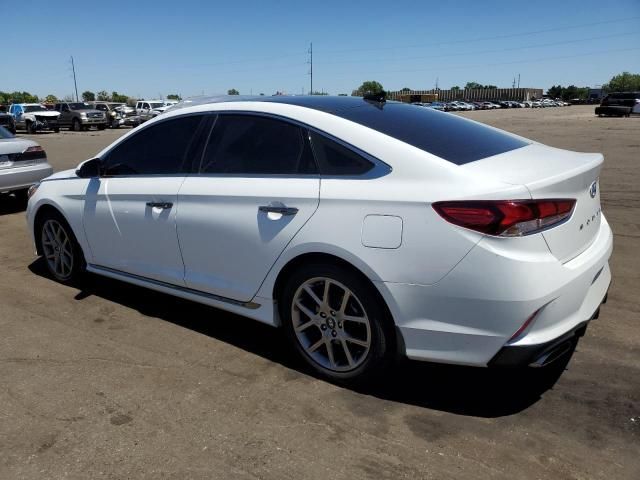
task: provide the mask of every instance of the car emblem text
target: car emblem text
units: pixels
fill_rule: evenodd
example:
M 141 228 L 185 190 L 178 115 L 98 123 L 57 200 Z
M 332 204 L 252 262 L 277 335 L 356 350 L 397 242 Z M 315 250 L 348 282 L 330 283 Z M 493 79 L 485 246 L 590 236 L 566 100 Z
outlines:
M 596 196 L 597 192 L 597 180 L 591 183 L 589 190 L 589 193 L 592 199 L 593 198 Z

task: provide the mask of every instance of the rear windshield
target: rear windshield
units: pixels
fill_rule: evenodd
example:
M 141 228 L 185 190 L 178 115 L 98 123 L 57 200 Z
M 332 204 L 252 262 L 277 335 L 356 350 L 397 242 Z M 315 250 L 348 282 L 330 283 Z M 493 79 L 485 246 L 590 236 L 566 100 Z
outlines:
M 468 121 L 453 114 L 440 112 L 427 108 L 405 104 L 388 102 L 384 104 L 364 102 L 361 106 L 331 112 L 336 115 L 355 122 L 395 138 L 455 164 L 461 165 L 526 146 L 527 142 L 480 124 Z

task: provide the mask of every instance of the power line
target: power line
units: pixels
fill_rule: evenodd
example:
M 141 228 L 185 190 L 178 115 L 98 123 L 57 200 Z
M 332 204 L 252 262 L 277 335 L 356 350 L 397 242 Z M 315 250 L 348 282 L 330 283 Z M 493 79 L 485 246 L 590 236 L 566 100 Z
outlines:
M 638 51 L 640 47 L 631 47 L 633 48 L 613 49 L 589 52 L 585 52 L 578 54 L 522 60 L 506 62 L 471 64 L 458 65 L 446 67 L 438 66 L 438 71 L 445 70 L 450 70 L 481 67 L 492 66 L 490 67 L 496 66 L 531 63 L 543 62 L 552 60 L 569 59 L 580 57 L 612 53 L 615 52 Z M 364 76 L 379 75 L 390 73 L 406 73 L 432 71 L 433 67 L 429 68 L 392 70 L 385 69 L 384 71 L 376 72 L 368 72 Z M 352 75 L 351 73 L 342 76 Z M 341 76 L 337 75 L 333 74 L 333 76 Z
M 454 56 L 461 56 L 508 52 L 509 51 L 517 51 L 525 49 L 529 49 L 554 46 L 612 38 L 634 35 L 640 35 L 637 31 L 629 32 L 598 36 L 539 44 L 527 45 L 514 47 L 476 51 L 461 52 L 432 55 L 403 57 L 383 58 L 376 58 L 364 60 L 353 60 L 321 62 L 321 65 L 368 63 L 378 63 L 387 61 L 402 60 L 418 60 L 436 58 L 446 58 Z
M 336 53 L 355 52 L 374 51 L 400 49 L 423 47 L 429 47 L 445 45 L 468 43 L 473 43 L 481 41 L 510 38 L 533 35 L 552 32 L 606 24 L 636 20 L 640 19 L 640 16 L 621 18 L 583 24 L 578 24 L 560 27 L 517 33 L 492 36 L 482 37 L 478 37 L 471 39 L 445 41 L 443 42 L 435 42 L 416 44 L 410 44 L 371 48 L 340 50 L 325 51 L 321 53 L 331 54 Z

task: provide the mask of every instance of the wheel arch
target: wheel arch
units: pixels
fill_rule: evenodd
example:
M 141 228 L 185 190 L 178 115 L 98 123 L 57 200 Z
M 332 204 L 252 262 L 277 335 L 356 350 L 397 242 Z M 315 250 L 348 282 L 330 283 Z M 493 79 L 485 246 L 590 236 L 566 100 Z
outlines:
M 41 237 L 38 234 L 41 225 L 48 214 L 60 215 L 64 220 L 74 236 L 82 252 L 82 247 L 78 241 L 78 236 L 71 225 L 71 223 L 59 207 L 50 203 L 44 203 L 38 207 L 33 218 L 34 218 L 33 224 L 34 240 L 37 254 L 42 255 Z
M 390 345 L 395 348 L 395 353 L 404 353 L 404 346 L 402 336 L 397 330 L 394 318 L 391 309 L 374 281 L 359 268 L 351 262 L 339 256 L 329 253 L 317 251 L 302 253 L 288 260 L 286 264 L 280 269 L 273 284 L 272 297 L 275 303 L 275 312 L 279 311 L 278 304 L 279 300 L 282 296 L 287 279 L 301 266 L 312 262 L 330 264 L 340 266 L 354 273 L 370 286 L 376 296 L 379 303 L 385 311 L 383 317 L 385 321 L 384 329 L 390 337 Z

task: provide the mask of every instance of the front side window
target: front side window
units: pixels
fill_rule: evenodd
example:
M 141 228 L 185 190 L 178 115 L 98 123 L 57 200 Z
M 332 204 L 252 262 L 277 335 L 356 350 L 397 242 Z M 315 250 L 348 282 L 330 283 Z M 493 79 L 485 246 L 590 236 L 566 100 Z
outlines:
M 163 175 L 185 173 L 190 170 L 192 158 L 191 147 L 204 115 L 191 115 L 164 121 L 144 129 L 117 146 L 107 154 L 103 164 L 104 174 L 109 176 L 130 175 Z
M 361 175 L 372 169 L 374 165 L 360 155 L 344 146 L 330 139 L 315 132 L 311 132 L 310 135 L 312 141 L 313 149 L 319 168 L 321 175 L 339 175 L 346 176 Z
M 298 126 L 280 120 L 258 116 L 229 114 L 218 116 L 209 140 L 202 163 L 201 173 L 232 174 L 316 174 L 316 167 L 305 130 Z

